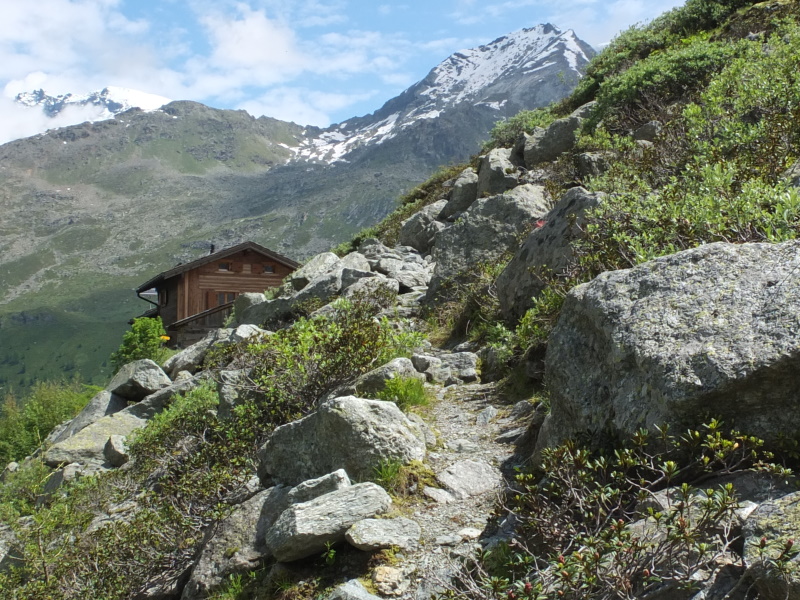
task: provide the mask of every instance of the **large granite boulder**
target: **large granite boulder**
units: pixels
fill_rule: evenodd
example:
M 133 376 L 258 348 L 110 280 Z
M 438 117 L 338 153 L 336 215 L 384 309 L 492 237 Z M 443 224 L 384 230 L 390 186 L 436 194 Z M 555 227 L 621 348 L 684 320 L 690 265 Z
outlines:
M 559 319 L 549 339 L 545 377 L 551 400 L 551 414 L 543 425 L 537 447 L 554 445 L 565 438 L 588 432 L 598 441 L 604 433 L 627 435 L 642 427 L 670 424 L 674 432 L 698 426 L 711 417 L 720 417 L 727 427 L 736 428 L 772 442 L 783 435 L 794 435 L 800 425 L 800 261 L 800 242 L 777 244 L 711 244 L 644 263 L 632 269 L 603 273 L 591 282 L 576 287 L 567 296 Z
M 519 236 L 547 213 L 550 207 L 545 197 L 543 187 L 525 183 L 503 194 L 477 200 L 461 217 L 456 223 L 437 234 L 432 256 L 435 266 L 427 296 L 429 300 L 435 298 L 445 283 L 468 274 L 479 264 L 499 259 L 504 253 L 516 250 Z
M 392 379 L 400 377 L 420 379 L 421 381 L 425 381 L 425 376 L 416 370 L 410 359 L 401 357 L 394 359 L 388 363 L 369 372 L 359 377 L 354 384 L 355 393 L 364 397 L 372 397 L 376 394 L 384 389 L 386 382 Z
M 322 552 L 327 544 L 343 541 L 345 534 L 351 526 L 357 522 L 387 512 L 391 505 L 391 498 L 379 485 L 367 482 L 344 488 L 318 497 L 310 501 L 293 505 L 284 511 L 266 535 L 266 545 L 276 560 L 286 562 L 297 560 Z
M 196 562 L 181 596 L 182 600 L 193 600 L 206 597 L 230 575 L 239 572 L 250 571 L 258 567 L 267 550 L 257 541 L 257 524 L 265 503 L 271 496 L 272 490 L 264 490 L 233 509 L 230 515 L 213 527 L 208 534 L 199 558 Z
M 394 403 L 346 396 L 323 402 L 316 412 L 302 419 L 277 428 L 258 452 L 259 472 L 263 482 L 269 482 L 272 477 L 284 483 L 293 485 L 341 469 L 357 480 L 365 480 L 374 476 L 374 469 L 384 460 L 398 460 L 405 463 L 425 457 L 425 443 L 418 437 L 416 426 L 407 419 Z
M 439 213 L 438 218 L 445 220 L 468 209 L 478 196 L 478 175 L 472 167 L 468 167 L 459 175 L 450 194 L 449 199 Z
M 478 178 L 476 194 L 478 198 L 500 194 L 517 186 L 519 173 L 517 167 L 510 161 L 511 149 L 503 148 L 496 148 L 480 158 L 478 170 Z
M 580 186 L 569 190 L 564 194 L 552 210 L 543 217 L 540 225 L 531 232 L 496 281 L 497 295 L 504 317 L 514 322 L 520 319 L 533 304 L 533 300 L 544 290 L 548 273 L 557 274 L 568 266 L 573 257 L 571 243 L 580 233 L 580 227 L 583 223 L 586 210 L 598 206 L 603 194 L 590 193 Z
M 154 392 L 171 384 L 171 380 L 155 362 L 149 359 L 140 359 L 124 365 L 111 380 L 106 389 L 111 393 L 131 401 L 137 401 Z

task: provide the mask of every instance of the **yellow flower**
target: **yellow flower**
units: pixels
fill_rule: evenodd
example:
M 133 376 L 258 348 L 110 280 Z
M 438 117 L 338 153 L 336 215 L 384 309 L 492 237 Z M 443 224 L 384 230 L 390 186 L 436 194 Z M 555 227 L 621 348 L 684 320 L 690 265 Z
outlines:
M 171 336 L 163 335 L 159 338 L 163 341 L 168 341 L 172 338 L 169 337 Z

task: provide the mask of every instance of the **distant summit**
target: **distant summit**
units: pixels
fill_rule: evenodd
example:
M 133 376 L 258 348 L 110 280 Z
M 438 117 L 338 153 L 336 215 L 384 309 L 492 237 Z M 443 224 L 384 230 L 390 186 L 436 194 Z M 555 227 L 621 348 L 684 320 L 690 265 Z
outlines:
M 47 117 L 54 118 L 70 108 L 93 108 L 97 110 L 88 121 L 96 121 L 109 119 L 132 108 L 138 108 L 148 112 L 153 111 L 170 102 L 169 98 L 132 89 L 112 86 L 108 86 L 102 90 L 83 95 L 75 95 L 71 93 L 55 96 L 49 95 L 42 89 L 18 94 L 14 99 L 17 103 L 30 108 L 40 108 Z M 86 110 L 81 110 L 82 121 L 86 120 Z

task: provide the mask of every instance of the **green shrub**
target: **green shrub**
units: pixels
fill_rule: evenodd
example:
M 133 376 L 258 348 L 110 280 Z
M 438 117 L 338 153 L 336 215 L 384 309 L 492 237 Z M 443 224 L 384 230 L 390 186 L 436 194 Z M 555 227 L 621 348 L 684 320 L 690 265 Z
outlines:
M 150 359 L 160 364 L 169 356 L 170 352 L 165 346 L 165 342 L 169 340 L 165 331 L 160 317 L 152 318 L 143 317 L 135 319 L 129 331 L 124 334 L 122 342 L 118 350 L 112 353 L 110 359 L 115 370 L 119 370 L 122 366 L 136 360 L 145 359 Z
M 57 425 L 77 415 L 89 401 L 101 389 L 95 386 L 87 386 L 75 381 L 69 383 L 57 382 L 39 382 L 35 384 L 29 394 L 19 405 L 11 395 L 7 396 L 0 410 L 0 465 L 4 465 L 13 460 L 19 461 L 34 451 Z
M 735 432 L 724 433 L 720 423 L 714 420 L 699 430 L 690 430 L 676 438 L 663 429 L 654 433 L 638 432 L 623 445 L 607 452 L 593 452 L 573 442 L 542 452 L 541 472 L 518 475 L 514 490 L 506 496 L 505 505 L 516 518 L 515 538 L 510 545 L 496 547 L 479 562 L 465 566 L 461 587 L 452 589 L 452 598 L 551 600 L 561 599 L 640 598 L 659 588 L 689 590 L 695 583 L 693 577 L 728 551 L 735 540 L 730 532 L 738 505 L 731 483 L 707 490 L 693 487 L 717 474 L 725 475 L 746 470 L 762 470 L 784 478 L 790 474 L 783 468 L 769 462 L 775 457 L 764 449 L 761 440 Z M 644 508 L 656 492 L 670 488 L 665 509 Z M 628 524 L 648 516 L 649 534 L 637 535 Z
M 393 402 L 403 411 L 412 406 L 422 406 L 427 405 L 430 401 L 429 394 L 425 387 L 424 383 L 419 379 L 411 377 L 396 377 L 387 381 L 384 388 L 377 395 L 378 399 Z
M 516 141 L 523 132 L 527 133 L 531 133 L 535 127 L 540 127 L 545 128 L 553 122 L 556 117 L 549 108 L 540 108 L 532 110 L 523 110 L 510 118 L 497 122 L 490 133 L 490 140 L 485 146 L 483 150 L 485 152 L 492 148 L 513 146 Z

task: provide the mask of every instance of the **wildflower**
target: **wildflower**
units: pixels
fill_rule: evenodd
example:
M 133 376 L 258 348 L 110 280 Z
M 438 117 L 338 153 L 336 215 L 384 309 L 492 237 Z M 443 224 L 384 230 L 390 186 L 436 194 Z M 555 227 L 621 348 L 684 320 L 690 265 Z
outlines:
M 170 340 L 171 339 L 170 336 L 165 335 L 161 335 L 160 337 L 159 335 L 159 339 L 165 342 Z
M 542 219 L 540 219 L 535 222 L 535 228 L 538 229 L 542 227 L 546 224 L 546 220 Z

